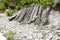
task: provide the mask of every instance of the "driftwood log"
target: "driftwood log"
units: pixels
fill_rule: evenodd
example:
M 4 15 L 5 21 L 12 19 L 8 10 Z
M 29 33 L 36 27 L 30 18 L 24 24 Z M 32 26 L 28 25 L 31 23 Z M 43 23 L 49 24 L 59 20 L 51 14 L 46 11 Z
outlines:
M 45 25 L 49 24 L 49 15 L 51 11 L 51 9 L 52 11 L 54 7 L 55 7 L 57 3 L 58 2 L 54 3 L 55 4 L 51 7 L 42 8 L 41 6 L 34 6 L 27 8 L 22 9 L 14 15 L 9 18 L 10 21 L 15 20 L 16 20 L 25 24 L 27 23 L 28 24 L 32 23 L 36 24 L 40 24 Z

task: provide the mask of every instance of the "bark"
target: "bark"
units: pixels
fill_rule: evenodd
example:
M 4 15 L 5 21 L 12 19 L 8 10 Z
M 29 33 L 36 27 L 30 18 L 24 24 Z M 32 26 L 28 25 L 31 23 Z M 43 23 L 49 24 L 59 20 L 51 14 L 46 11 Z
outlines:
M 41 20 L 42 12 L 43 11 L 42 7 L 39 6 L 38 11 L 37 10 L 38 16 L 37 14 L 38 17 L 36 21 L 35 20 L 35 24 L 41 24 Z
M 26 10 L 25 12 L 26 9 L 23 9 L 23 10 L 19 16 L 19 18 L 17 20 L 20 22 L 24 20 L 26 14 Z
M 26 15 L 24 19 L 25 23 L 27 23 L 31 20 L 29 20 L 31 15 L 31 13 L 34 7 L 33 6 L 29 8 L 27 8 L 26 13 Z
M 29 20 L 30 20 L 29 23 L 30 23 L 36 20 L 38 8 L 38 6 L 34 6 L 34 8 L 32 12 Z
M 49 16 L 52 9 L 53 11 L 53 7 L 54 5 L 51 7 L 47 7 L 43 9 L 41 6 L 34 6 L 27 8 L 21 9 L 21 10 L 9 19 L 13 20 L 13 19 L 26 24 L 26 23 L 31 24 L 32 23 L 37 24 L 41 25 L 39 24 L 45 25 L 49 24 Z
M 48 19 L 49 15 L 48 17 L 50 11 L 50 7 L 47 7 L 47 8 L 43 10 L 41 20 L 43 21 L 41 21 L 43 24 L 44 25 L 48 23 Z
M 43 10 L 42 7 L 38 6 L 32 6 L 34 7 L 26 8 L 21 10 L 17 13 L 15 13 L 17 14 L 12 17 L 9 19 L 13 19 L 13 18 L 18 21 L 21 22 L 25 23 L 29 23 L 30 25 L 30 23 L 41 24 L 39 23 L 45 24 L 47 19 L 48 19 L 47 16 L 48 18 L 48 13 L 50 9 L 50 7 L 47 8 Z

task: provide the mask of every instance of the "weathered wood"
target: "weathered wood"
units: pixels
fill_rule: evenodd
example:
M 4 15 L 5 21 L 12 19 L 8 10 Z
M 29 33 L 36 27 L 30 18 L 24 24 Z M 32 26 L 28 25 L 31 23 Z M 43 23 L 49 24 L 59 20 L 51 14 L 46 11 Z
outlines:
M 42 12 L 42 7 L 39 6 L 38 11 L 38 16 L 37 14 L 38 17 L 35 22 L 35 24 L 40 24 Z
M 47 25 L 48 21 L 49 14 L 52 8 L 50 7 L 48 7 L 44 9 L 40 6 L 35 6 L 31 7 L 22 9 L 17 13 L 16 14 L 16 15 L 11 18 L 16 18 L 14 19 L 20 22 L 27 24 L 25 23 L 27 23 L 31 24 L 30 23 L 38 24 Z
M 20 15 L 21 16 L 17 19 L 19 22 L 23 21 L 26 14 L 26 10 L 25 12 L 26 9 L 27 8 L 23 9 L 23 10 Z
M 48 20 L 47 21 L 48 17 L 49 14 L 48 13 L 50 9 L 50 7 L 47 7 L 47 8 L 43 10 L 41 19 L 43 20 L 41 21 L 43 25 L 48 24 L 46 23 Z
M 23 10 L 22 8 L 18 13 L 15 14 L 18 16 L 16 16 L 15 20 L 19 18 Z
M 9 21 L 11 21 L 17 18 L 18 16 L 18 12 L 21 13 L 19 11 L 15 11 L 17 12 L 14 12 L 14 15 L 10 17 L 9 16 Z
M 24 9 L 20 10 L 13 15 L 14 16 L 9 17 L 9 21 L 13 21 L 11 20 L 16 19 L 14 20 L 18 19 L 20 17 L 21 13 L 23 10 Z
M 47 25 L 49 22 L 49 16 L 52 9 L 53 11 L 53 9 L 57 4 L 59 1 L 60 0 L 55 1 L 57 0 L 55 0 L 52 6 L 48 7 L 45 8 L 45 9 L 40 6 L 37 6 L 35 5 L 28 8 L 21 9 L 18 13 L 14 14 L 13 16 L 9 18 L 10 21 L 14 20 L 13 19 L 26 24 L 27 23 L 31 23 L 38 24 Z
M 30 23 L 34 22 L 36 24 L 40 23 L 44 24 L 46 21 L 48 13 L 50 8 L 47 8 L 43 10 L 42 7 L 38 6 L 32 6 L 34 7 L 26 8 L 21 10 L 17 13 L 15 13 L 17 14 L 10 19 L 16 18 L 14 19 L 20 22 Z
M 33 9 L 33 7 L 28 8 L 26 10 L 26 14 L 24 20 L 25 23 L 28 23 L 31 13 Z
M 38 6 L 34 6 L 34 8 L 32 12 L 28 23 L 30 23 L 36 20 L 38 8 Z
M 15 19 L 17 15 L 12 15 L 14 16 L 9 17 L 9 21 L 11 21 Z

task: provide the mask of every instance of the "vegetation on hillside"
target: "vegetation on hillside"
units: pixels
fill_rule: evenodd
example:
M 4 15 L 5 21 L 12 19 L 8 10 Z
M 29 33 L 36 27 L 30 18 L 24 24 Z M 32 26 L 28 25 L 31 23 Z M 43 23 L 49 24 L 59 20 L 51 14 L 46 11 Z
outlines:
M 51 5 L 53 2 L 53 0 L 3 0 L 1 1 L 0 2 L 0 10 L 7 9 L 9 8 L 14 9 L 20 9 L 24 7 L 27 7 L 34 4 L 34 5 L 37 4 L 45 6 L 46 5 Z M 4 9 L 2 9 L 2 8 L 3 8 Z
M 52 6 L 55 0 L 2 0 L 2 1 L 0 1 L 0 13 L 1 11 L 5 11 L 8 16 L 12 16 L 13 15 L 13 12 L 9 10 L 14 10 L 16 9 L 19 10 L 26 7 L 30 7 L 31 5 L 39 5 L 43 7 L 46 7 L 46 6 Z M 60 9 L 56 7 L 55 9 Z M 9 11 L 7 12 L 7 11 Z M 6 11 L 5 10 L 6 10 Z

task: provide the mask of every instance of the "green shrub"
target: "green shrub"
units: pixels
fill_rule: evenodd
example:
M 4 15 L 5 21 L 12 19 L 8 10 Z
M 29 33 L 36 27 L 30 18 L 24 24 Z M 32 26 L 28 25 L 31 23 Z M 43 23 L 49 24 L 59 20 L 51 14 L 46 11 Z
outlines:
M 6 13 L 7 16 L 12 16 L 13 14 L 13 10 L 11 9 L 6 9 L 5 13 Z
M 38 4 L 42 6 L 48 5 L 52 5 L 54 1 L 55 0 L 14 0 L 16 1 L 12 0 L 2 0 L 3 4 L 2 6 L 7 7 L 5 8 L 12 7 L 14 8 L 12 9 L 17 8 L 15 9 L 20 9 L 26 6 L 33 4 Z M 11 5 L 12 2 L 13 5 Z M 3 10 L 2 8 L 1 10 Z M 2 3 L 1 2 L 1 4 L 2 4 Z M 10 4 L 10 5 L 9 6 L 9 4 Z M 0 5 L 0 7 L 1 7 L 1 6 Z
M 42 6 L 48 5 L 52 5 L 54 1 L 55 0 L 20 0 L 22 1 L 17 0 L 16 5 L 18 5 L 17 8 L 21 7 L 19 8 L 24 7 L 31 4 L 38 4 Z M 25 6 L 22 6 L 23 5 Z
M 19 3 L 16 5 L 16 9 L 20 9 L 23 8 L 23 5 Z
M 44 6 L 47 5 L 53 5 L 51 4 L 55 1 L 53 0 L 39 0 L 40 5 Z
M 15 32 L 10 29 L 8 29 L 5 34 L 4 32 L 3 35 L 4 36 L 6 37 L 6 40 L 11 40 L 11 37 L 15 34 L 17 33 Z

